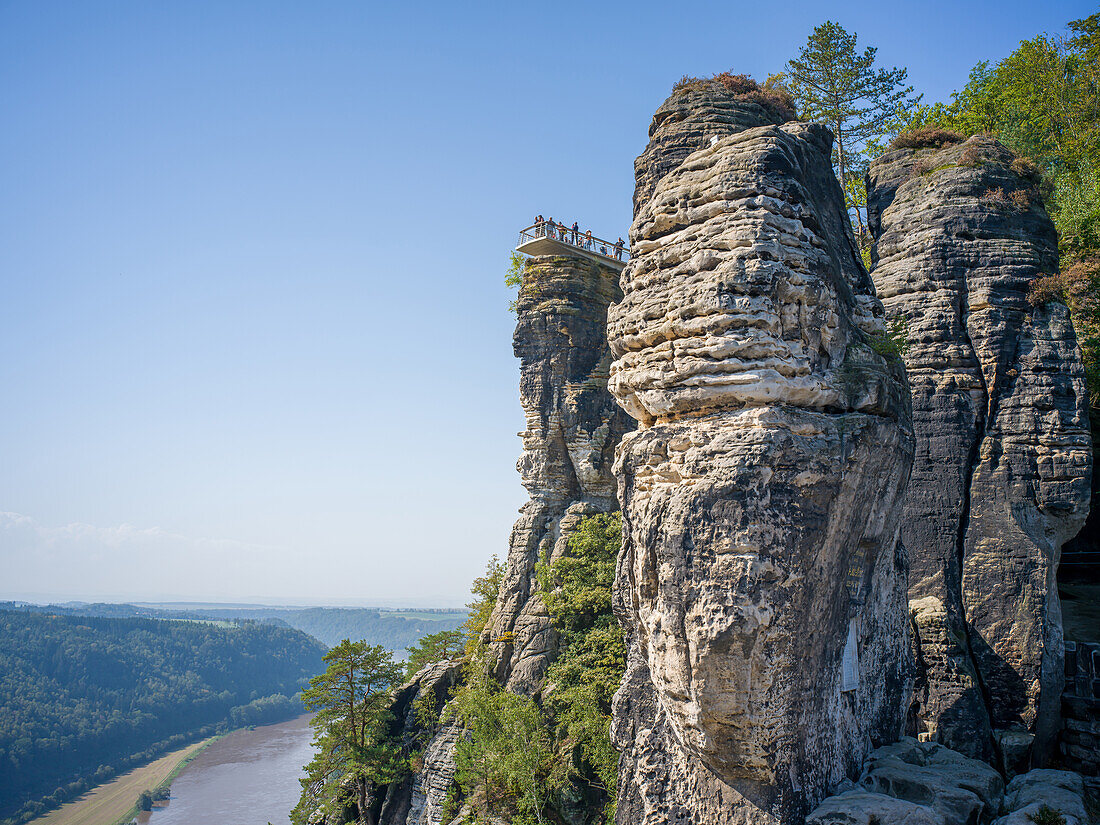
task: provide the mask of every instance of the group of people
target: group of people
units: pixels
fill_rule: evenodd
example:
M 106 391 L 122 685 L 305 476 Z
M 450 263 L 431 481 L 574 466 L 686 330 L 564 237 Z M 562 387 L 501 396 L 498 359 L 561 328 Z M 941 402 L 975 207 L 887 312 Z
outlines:
M 537 235 L 560 240 L 590 251 L 597 251 L 594 246 L 597 241 L 589 230 L 582 233 L 576 221 L 569 228 L 566 224 L 555 222 L 553 218 L 544 219 L 542 215 L 537 215 L 534 221 L 535 230 Z M 599 253 L 608 257 L 613 257 L 617 260 L 623 260 L 625 241 L 620 237 L 610 250 L 605 242 L 599 241 Z

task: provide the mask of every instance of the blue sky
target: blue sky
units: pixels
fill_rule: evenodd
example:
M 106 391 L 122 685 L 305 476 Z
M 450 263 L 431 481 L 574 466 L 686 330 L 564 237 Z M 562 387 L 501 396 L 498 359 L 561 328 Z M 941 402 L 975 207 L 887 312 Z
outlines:
M 1006 55 L 1020 40 L 1096 10 L 1084 2 L 501 4 L 30 0 L 0 3 L 0 382 L 0 598 L 239 599 L 325 603 L 460 604 L 490 554 L 505 552 L 511 523 L 525 498 L 515 470 L 522 427 L 503 268 L 516 234 L 539 211 L 614 238 L 629 227 L 633 159 L 644 147 L 650 116 L 679 77 L 731 70 L 764 78 L 796 53 L 813 26 L 831 17 L 877 48 L 883 65 L 907 65 L 915 88 L 938 100 L 963 84 L 973 63 Z

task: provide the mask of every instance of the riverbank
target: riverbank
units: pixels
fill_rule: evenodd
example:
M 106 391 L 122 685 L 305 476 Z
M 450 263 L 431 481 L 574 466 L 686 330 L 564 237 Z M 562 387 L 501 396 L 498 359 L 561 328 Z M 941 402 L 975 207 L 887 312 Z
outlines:
M 151 790 L 170 783 L 188 763 L 221 736 L 215 736 L 177 750 L 94 788 L 78 798 L 43 816 L 31 821 L 28 825 L 104 825 L 130 821 L 137 813 L 136 801 L 143 790 Z

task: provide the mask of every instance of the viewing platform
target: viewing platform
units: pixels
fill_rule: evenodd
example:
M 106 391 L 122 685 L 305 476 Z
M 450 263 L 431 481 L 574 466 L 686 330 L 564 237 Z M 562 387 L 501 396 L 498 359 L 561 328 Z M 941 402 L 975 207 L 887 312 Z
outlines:
M 584 257 L 620 272 L 629 260 L 630 254 L 625 245 L 595 237 L 586 232 L 574 231 L 562 226 L 545 221 L 521 230 L 516 250 L 526 255 L 563 255 Z

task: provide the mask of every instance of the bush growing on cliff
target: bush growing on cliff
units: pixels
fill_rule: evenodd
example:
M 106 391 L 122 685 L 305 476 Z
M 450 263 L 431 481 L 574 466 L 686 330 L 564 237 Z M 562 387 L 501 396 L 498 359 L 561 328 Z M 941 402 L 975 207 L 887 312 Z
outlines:
M 453 660 L 463 654 L 466 642 L 465 633 L 459 629 L 441 631 L 421 638 L 418 643 L 407 648 L 408 656 L 406 663 L 406 678 L 410 678 L 426 665 L 436 662 Z
M 480 665 L 483 657 L 478 657 L 478 663 L 469 669 L 465 686 L 456 693 L 449 711 L 466 726 L 466 736 L 458 741 L 455 751 L 455 780 L 475 810 L 476 822 L 492 813 L 506 813 L 514 825 L 527 825 L 544 822 L 552 800 L 564 785 L 565 773 L 550 728 L 537 703 L 530 697 L 505 691 Z
M 478 638 L 499 591 L 502 567 L 494 558 L 486 574 L 475 582 L 470 629 L 465 684 L 457 691 L 448 711 L 464 723 L 468 733 L 456 747 L 456 783 L 474 815 L 472 822 L 484 822 L 492 815 L 503 815 L 516 825 L 558 820 L 561 810 L 576 808 L 579 799 L 587 810 L 601 810 L 594 822 L 608 822 L 613 819 L 618 757 L 610 741 L 610 703 L 625 668 L 625 645 L 611 610 L 611 588 L 621 536 L 621 515 L 595 515 L 582 520 L 567 542 L 567 551 L 556 561 L 542 560 L 537 566 L 538 587 L 560 636 L 559 654 L 548 670 L 540 701 L 503 690 L 489 671 L 487 646 Z
M 907 329 L 904 319 L 896 318 L 889 321 L 885 332 L 870 337 L 869 345 L 873 351 L 887 359 L 900 359 L 908 348 Z
M 471 588 L 472 600 L 467 606 L 469 617 L 463 627 L 466 640 L 466 653 L 468 657 L 475 658 L 479 652 L 480 640 L 481 635 L 487 625 L 499 595 L 504 573 L 504 565 L 495 554 L 487 564 L 485 575 L 475 578 Z
M 522 289 L 526 272 L 527 258 L 519 252 L 512 251 L 510 255 L 510 260 L 505 279 L 505 284 L 508 288 L 517 290 L 517 297 L 509 303 L 509 310 L 515 315 L 518 311 L 518 306 L 519 296 L 518 291 L 522 291 Z
M 796 119 L 795 106 L 789 92 L 784 88 L 771 83 L 760 84 L 748 75 L 723 72 L 708 78 L 684 76 L 675 84 L 672 91 L 673 95 L 705 90 L 709 88 L 720 88 L 733 94 L 736 98 L 758 104 L 769 112 L 777 121 L 782 122 Z
M 956 132 L 950 130 L 933 127 L 921 127 L 899 133 L 889 144 L 889 149 L 898 149 L 911 148 L 915 149 L 928 148 L 934 148 L 938 149 L 948 145 L 962 142 L 965 138 Z

